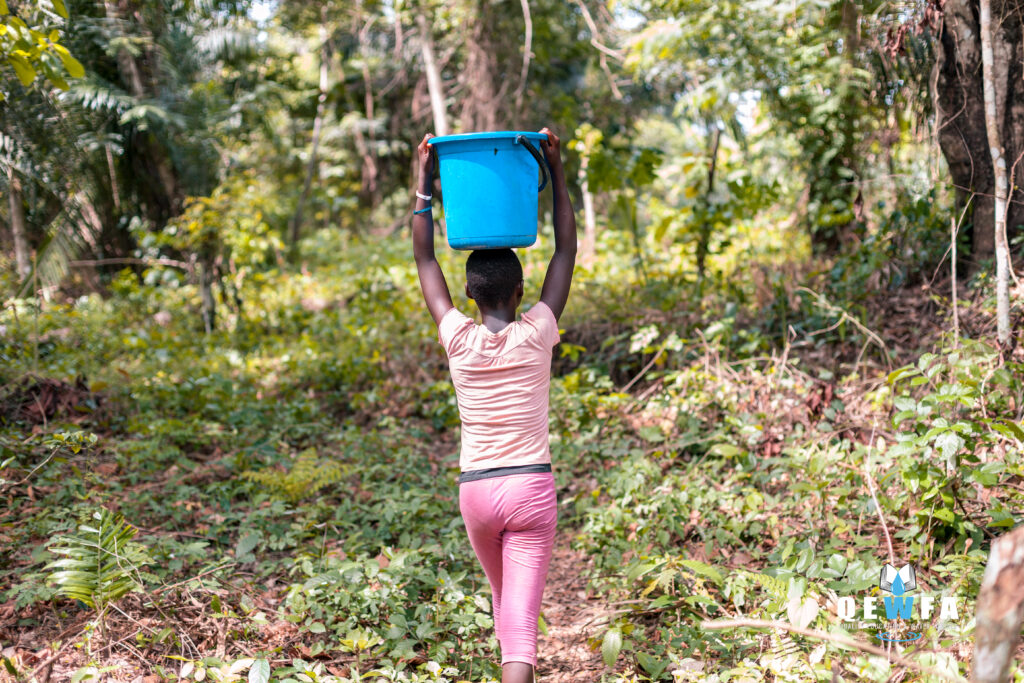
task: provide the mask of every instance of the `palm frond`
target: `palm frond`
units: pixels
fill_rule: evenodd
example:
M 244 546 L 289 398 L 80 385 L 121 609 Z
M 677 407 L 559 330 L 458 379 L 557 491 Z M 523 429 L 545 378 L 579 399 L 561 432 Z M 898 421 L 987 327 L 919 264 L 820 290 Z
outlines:
M 124 91 L 110 84 L 95 81 L 91 82 L 76 83 L 67 91 L 61 93 L 58 97 L 60 101 L 76 104 L 89 111 L 104 112 L 112 112 L 120 115 L 129 110 L 138 103 L 136 98 Z
M 137 578 L 139 568 L 149 561 L 145 550 L 132 540 L 137 531 L 119 515 L 102 508 L 92 513 L 90 522 L 79 524 L 77 535 L 61 536 L 48 550 L 62 557 L 48 565 L 48 581 L 57 585 L 58 593 L 69 598 L 80 600 L 100 613 L 111 604 L 140 584 Z
M 216 25 L 210 27 L 196 38 L 196 48 L 210 60 L 229 60 L 253 54 L 258 49 L 259 43 L 256 30 L 233 23 L 228 24 Z
M 35 263 L 18 288 L 17 297 L 26 297 L 33 288 L 33 284 L 40 289 L 46 289 L 58 286 L 68 272 L 69 263 L 81 254 L 88 246 L 76 228 L 86 224 L 71 219 L 72 211 L 65 207 L 54 221 L 51 228 L 37 250 Z

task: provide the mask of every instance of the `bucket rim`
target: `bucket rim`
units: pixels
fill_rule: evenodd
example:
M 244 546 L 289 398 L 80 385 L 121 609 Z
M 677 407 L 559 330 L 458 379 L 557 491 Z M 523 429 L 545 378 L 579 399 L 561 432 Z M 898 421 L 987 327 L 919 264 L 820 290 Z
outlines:
M 427 143 L 433 145 L 454 142 L 479 140 L 515 138 L 520 135 L 528 139 L 535 140 L 547 140 L 547 136 L 541 133 L 525 131 L 493 131 L 489 132 L 467 133 L 435 137 L 431 138 Z

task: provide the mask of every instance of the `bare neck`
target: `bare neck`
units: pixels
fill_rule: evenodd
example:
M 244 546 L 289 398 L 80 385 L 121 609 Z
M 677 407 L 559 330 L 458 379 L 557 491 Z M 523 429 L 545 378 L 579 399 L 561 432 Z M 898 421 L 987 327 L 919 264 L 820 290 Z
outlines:
M 490 332 L 496 333 L 501 331 L 516 319 L 516 307 L 512 306 L 508 306 L 492 308 L 478 306 L 481 315 L 482 323 Z

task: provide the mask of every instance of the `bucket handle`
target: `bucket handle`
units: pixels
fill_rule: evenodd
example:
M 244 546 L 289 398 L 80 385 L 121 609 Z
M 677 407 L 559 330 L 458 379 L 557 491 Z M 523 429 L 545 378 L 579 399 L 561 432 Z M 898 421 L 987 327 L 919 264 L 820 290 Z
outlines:
M 549 180 L 550 172 L 546 160 L 524 135 L 517 135 L 515 138 L 515 144 L 522 144 L 530 153 L 539 165 L 542 175 L 542 181 L 538 189 L 538 193 L 544 190 Z

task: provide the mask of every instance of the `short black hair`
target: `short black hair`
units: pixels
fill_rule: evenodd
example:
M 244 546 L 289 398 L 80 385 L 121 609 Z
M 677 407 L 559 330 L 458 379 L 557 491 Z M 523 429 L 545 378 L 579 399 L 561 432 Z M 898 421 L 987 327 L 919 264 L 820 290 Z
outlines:
M 523 279 L 522 265 L 512 249 L 473 250 L 466 262 L 466 276 L 469 295 L 479 304 L 492 307 L 498 306 L 511 300 L 517 286 Z

